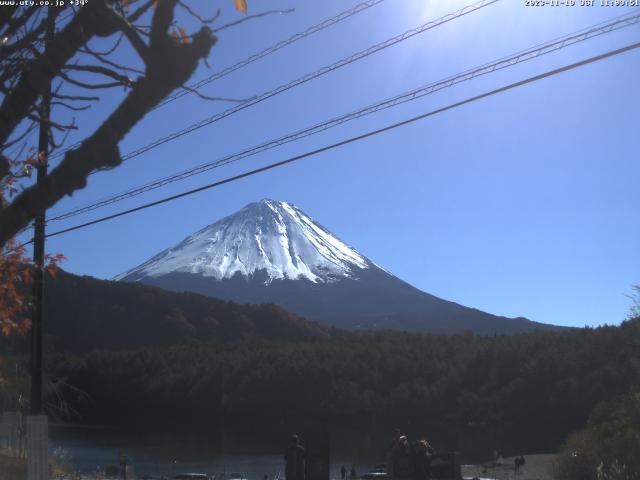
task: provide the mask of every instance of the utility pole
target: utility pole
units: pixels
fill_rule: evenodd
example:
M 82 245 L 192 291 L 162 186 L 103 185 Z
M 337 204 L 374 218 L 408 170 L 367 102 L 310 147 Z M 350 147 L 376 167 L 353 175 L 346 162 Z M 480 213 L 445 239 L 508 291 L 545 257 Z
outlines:
M 32 364 L 31 387 L 31 414 L 38 415 L 43 412 L 42 400 L 43 358 L 42 350 L 43 344 L 43 315 L 42 308 L 44 288 L 45 229 L 45 211 L 41 210 L 36 214 L 34 223 L 33 252 L 33 258 L 35 269 L 33 280 L 32 296 L 33 300 L 31 336 L 31 360 Z M 49 123 L 51 87 L 50 83 L 42 96 L 40 113 L 37 175 L 37 184 L 42 184 L 47 176 L 47 154 L 49 146 Z
M 28 453 L 27 476 L 28 480 L 45 480 L 49 478 L 48 463 L 48 420 L 43 411 L 43 310 L 45 243 L 45 210 L 41 210 L 35 215 L 33 257 L 35 269 L 33 280 L 33 300 L 31 338 L 31 415 L 27 417 L 27 446 Z M 50 127 L 49 122 L 51 102 L 51 81 L 42 93 L 40 108 L 39 133 L 37 172 L 37 183 L 42 184 L 47 176 L 49 141 Z M 44 44 L 44 53 L 48 51 L 54 34 L 55 24 L 55 17 L 52 6 L 47 8 L 47 21 Z
M 31 413 L 36 416 L 43 413 L 42 397 L 43 345 L 43 321 L 42 308 L 44 288 L 45 229 L 45 210 L 37 212 L 35 217 L 33 242 L 34 246 L 33 253 L 35 272 L 33 279 L 33 295 L 31 350 L 32 373 L 31 394 Z M 49 123 L 51 96 L 51 83 L 50 81 L 42 95 L 40 109 L 39 134 L 37 174 L 37 183 L 42 185 L 47 175 L 49 140 Z M 45 45 L 44 50 L 46 54 L 54 33 L 55 19 L 51 6 L 47 13 L 47 25 L 45 35 Z

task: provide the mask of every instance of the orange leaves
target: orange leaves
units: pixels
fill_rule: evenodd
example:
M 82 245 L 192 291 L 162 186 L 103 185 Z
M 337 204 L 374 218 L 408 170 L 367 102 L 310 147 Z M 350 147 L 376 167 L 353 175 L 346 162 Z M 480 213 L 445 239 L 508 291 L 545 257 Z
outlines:
M 15 334 L 23 336 L 27 334 L 31 327 L 31 319 L 25 318 L 19 321 L 11 321 L 3 322 L 0 330 L 3 336 L 8 336 L 15 333 Z
M 170 37 L 179 45 L 187 45 L 191 43 L 191 38 L 186 32 L 182 26 L 178 26 L 177 29 L 173 28 L 169 33 Z M 247 14 L 248 12 L 248 7 L 247 0 L 234 0 L 234 5 L 237 10 L 242 13 Z M 157 0 L 151 0 L 154 7 L 157 5 Z M 121 0 L 125 6 L 128 2 L 125 0 Z
M 31 155 L 23 162 L 26 164 L 26 165 L 35 167 L 39 166 L 39 159 Z
M 6 336 L 12 334 L 24 335 L 30 330 L 31 322 L 28 317 L 30 304 L 30 299 L 25 292 L 29 290 L 30 285 L 33 281 L 33 275 L 37 267 L 25 254 L 24 247 L 16 244 L 14 240 L 10 240 L 0 251 L 0 333 Z M 44 269 L 51 278 L 55 279 L 59 270 L 59 263 L 66 258 L 62 255 L 46 255 Z
M 8 336 L 11 334 L 12 330 L 12 325 L 8 322 L 3 322 L 2 325 L 1 331 L 4 336 Z
M 54 279 L 58 278 L 57 277 L 58 270 L 57 266 L 52 265 L 48 265 L 46 269 L 47 273 Z
M 248 9 L 247 2 L 246 0 L 234 0 L 234 5 L 237 10 L 242 13 L 247 14 Z M 125 7 L 129 4 L 129 0 L 121 0 L 123 7 Z M 155 8 L 157 5 L 158 0 L 152 0 L 152 4 Z
M 13 334 L 24 335 L 29 331 L 31 324 L 29 317 L 29 311 L 31 304 L 31 299 L 28 293 L 37 267 L 26 254 L 25 246 L 17 243 L 15 239 L 11 239 L 0 247 L 0 335 L 9 335 Z M 30 153 L 26 159 L 7 159 L 9 170 L 5 175 L 0 177 L 0 206 L 6 205 L 9 197 L 17 192 L 20 179 L 30 176 L 34 168 L 47 164 L 47 157 L 44 152 L 37 154 L 34 149 L 29 149 Z M 58 264 L 66 258 L 62 255 L 46 255 L 44 267 L 47 274 L 53 278 L 58 274 Z
M 247 14 L 247 4 L 246 0 L 234 0 L 235 8 L 242 13 Z
M 50 277 L 55 278 L 58 272 L 58 264 L 65 259 L 63 255 L 47 255 L 44 260 L 44 265 L 36 266 L 26 254 L 25 246 L 18 244 L 14 238 L 0 246 L 0 335 L 9 335 L 13 334 L 24 335 L 29 331 L 31 324 L 29 317 L 29 312 L 31 305 L 30 288 L 37 268 L 43 268 Z M 21 179 L 31 176 L 33 169 L 47 165 L 47 157 L 46 152 L 38 152 L 33 148 L 29 148 L 27 158 L 2 158 L 3 170 L 0 176 L 0 209 L 7 205 L 11 196 L 18 192 L 18 188 L 22 188 Z
M 47 156 L 42 152 L 35 157 L 32 153 L 25 159 L 8 159 L 9 169 L 9 174 L 0 179 L 0 205 L 6 205 L 6 194 L 10 197 L 18 193 L 18 188 L 16 188 L 17 180 L 25 178 L 31 177 L 34 168 L 47 164 Z
M 62 254 L 57 254 L 55 255 L 47 255 L 46 260 L 46 272 L 54 279 L 56 279 L 59 268 L 58 264 L 67 258 Z
M 20 333 L 28 331 L 28 320 L 25 316 L 28 304 L 20 288 L 24 289 L 25 277 L 31 279 L 30 273 L 29 259 L 24 256 L 24 248 L 16 244 L 14 240 L 10 240 L 0 251 L 0 331 L 4 336 L 13 333 Z
M 22 336 L 26 335 L 30 330 L 31 328 L 32 322 L 31 320 L 27 318 L 28 319 L 23 319 L 16 327 L 15 329 L 15 333 Z
M 189 36 L 184 29 L 180 26 L 179 25 L 178 30 L 173 29 L 170 33 L 171 38 L 177 43 L 179 44 L 183 44 L 187 45 L 191 43 L 191 40 Z
M 185 31 L 182 27 L 178 27 L 179 33 L 183 44 L 188 44 L 191 42 L 189 37 L 186 33 Z
M 28 284 L 32 282 L 33 280 L 32 270 L 30 268 L 26 268 L 23 273 L 22 276 L 23 283 L 24 282 Z

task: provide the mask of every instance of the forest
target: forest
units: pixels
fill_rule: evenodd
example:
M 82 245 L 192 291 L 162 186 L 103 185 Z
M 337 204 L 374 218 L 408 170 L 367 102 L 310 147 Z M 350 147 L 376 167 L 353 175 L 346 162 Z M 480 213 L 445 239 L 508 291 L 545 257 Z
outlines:
M 635 310 L 621 325 L 490 336 L 472 334 L 446 335 L 389 331 L 345 331 L 309 322 L 273 305 L 241 305 L 186 293 L 166 292 L 155 287 L 115 283 L 60 273 L 49 323 L 46 362 L 49 413 L 67 422 L 104 425 L 127 429 L 164 430 L 227 428 L 302 430 L 347 428 L 357 432 L 387 432 L 398 426 L 410 435 L 426 432 L 441 449 L 461 451 L 475 458 L 487 458 L 496 446 L 505 454 L 562 451 L 564 479 L 585 478 L 585 464 L 593 472 L 606 455 L 612 468 L 631 468 L 640 451 L 640 317 Z M 14 336 L 2 346 L 14 354 L 0 365 L 0 409 L 15 409 L 18 398 L 28 398 L 28 364 L 25 352 L 26 340 Z
M 128 351 L 97 350 L 85 353 L 49 353 L 47 360 L 48 372 L 62 387 L 63 397 L 75 413 L 77 422 L 154 428 L 162 418 L 162 428 L 196 428 L 200 425 L 248 424 L 269 427 L 283 424 L 368 426 L 372 423 L 433 432 L 452 448 L 465 448 L 464 441 L 472 444 L 474 438 L 492 439 L 491 445 L 504 445 L 504 451 L 555 452 L 571 433 L 584 427 L 595 406 L 636 392 L 640 383 L 640 319 L 635 319 L 618 326 L 487 337 L 470 334 L 451 336 L 389 332 L 349 333 L 333 338 L 281 341 L 259 339 L 214 344 L 192 341 L 177 345 L 149 347 Z
M 47 313 L 45 324 L 45 342 L 47 350 L 81 352 L 99 349 L 118 350 L 134 349 L 149 346 L 169 345 L 196 340 L 211 343 L 224 343 L 253 338 L 276 340 L 306 340 L 326 338 L 330 335 L 338 335 L 338 331 L 301 318 L 275 305 L 244 305 L 186 292 L 171 292 L 155 287 L 134 283 L 123 283 L 70 274 L 60 270 L 54 281 L 48 277 L 44 298 L 44 306 Z M 28 352 L 28 338 L 15 335 L 8 337 L 0 336 L 0 351 Z

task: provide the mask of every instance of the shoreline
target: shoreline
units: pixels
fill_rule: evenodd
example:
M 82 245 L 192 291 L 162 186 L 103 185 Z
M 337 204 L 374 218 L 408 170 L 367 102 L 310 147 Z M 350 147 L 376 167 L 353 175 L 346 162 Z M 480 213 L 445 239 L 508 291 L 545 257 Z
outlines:
M 475 465 L 462 465 L 461 468 L 463 478 L 475 478 L 473 477 L 501 480 L 554 480 L 554 467 L 557 454 L 552 453 L 548 454 L 523 454 L 525 459 L 525 463 L 517 473 L 515 470 L 515 457 L 506 457 L 500 465 L 496 465 L 493 461 L 486 462 Z

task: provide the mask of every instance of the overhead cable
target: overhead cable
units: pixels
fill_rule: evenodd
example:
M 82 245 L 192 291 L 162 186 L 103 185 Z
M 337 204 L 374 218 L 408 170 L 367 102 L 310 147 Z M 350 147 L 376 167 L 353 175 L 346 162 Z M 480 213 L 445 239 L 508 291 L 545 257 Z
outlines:
M 640 42 L 638 42 L 558 68 L 504 86 L 425 113 L 363 134 L 359 135 L 274 163 L 234 176 L 152 202 L 54 232 L 46 235 L 47 238 L 60 235 L 157 206 L 166 203 L 226 184 L 296 162 L 303 159 L 383 133 L 456 108 L 510 90 L 593 63 L 640 48 Z
M 150 191 L 240 160 L 329 129 L 359 118 L 418 99 L 448 87 L 522 63 L 604 34 L 640 23 L 640 14 L 625 15 L 567 35 L 519 52 L 428 84 L 351 112 L 311 126 L 198 166 L 145 184 L 111 196 L 90 203 L 53 214 L 48 221 L 57 221 L 67 219 Z
M 225 68 L 194 84 L 189 86 L 187 90 L 181 90 L 169 96 L 155 108 L 158 108 L 179 98 L 192 93 L 196 90 L 254 62 L 315 33 L 319 32 L 355 15 L 380 3 L 386 0 L 370 0 L 361 3 L 332 17 L 312 26 L 301 32 L 295 34 L 290 37 L 275 44 L 232 65 Z
M 490 5 L 496 3 L 501 0 L 480 0 L 480 1 L 466 6 L 461 9 L 407 31 L 401 34 L 374 45 L 342 59 L 275 88 L 252 97 L 246 101 L 222 111 L 182 129 L 160 138 L 122 156 L 122 161 L 127 161 L 162 145 L 207 126 L 283 93 L 362 59 L 400 43 L 439 26 Z M 78 143 L 55 154 L 50 158 L 55 158 L 76 147 Z

